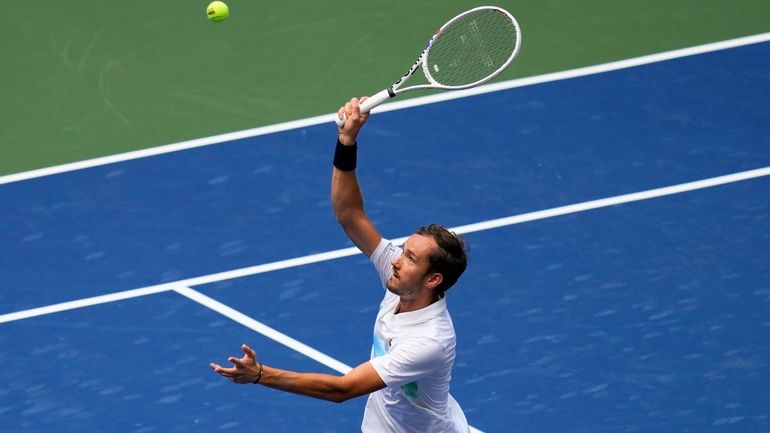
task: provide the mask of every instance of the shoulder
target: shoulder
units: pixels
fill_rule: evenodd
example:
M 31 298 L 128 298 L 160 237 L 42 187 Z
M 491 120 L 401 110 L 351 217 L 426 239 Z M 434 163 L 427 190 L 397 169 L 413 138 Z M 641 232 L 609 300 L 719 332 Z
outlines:
M 371 262 L 377 263 L 382 261 L 386 261 L 388 262 L 402 253 L 402 249 L 391 241 L 382 237 L 380 241 L 373 251 L 369 258 Z

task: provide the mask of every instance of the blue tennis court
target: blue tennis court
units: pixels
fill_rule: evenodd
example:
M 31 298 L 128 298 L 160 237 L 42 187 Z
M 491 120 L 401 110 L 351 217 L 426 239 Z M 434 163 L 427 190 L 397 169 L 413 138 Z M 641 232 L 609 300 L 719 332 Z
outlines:
M 474 428 L 486 432 L 770 432 L 770 120 L 770 43 L 763 43 L 387 112 L 372 116 L 361 135 L 358 173 L 369 215 L 385 237 L 399 238 L 432 221 L 463 231 L 471 247 L 469 270 L 447 296 L 459 339 L 452 390 Z M 208 364 L 238 353 L 241 343 L 249 343 L 266 364 L 293 370 L 334 373 L 368 360 L 373 319 L 382 294 L 376 275 L 362 255 L 353 253 L 329 206 L 329 185 L 335 128 L 332 122 L 0 185 L 0 243 L 0 429 L 4 432 L 64 432 L 359 431 L 365 397 L 338 406 L 259 387 L 233 385 L 210 371 Z

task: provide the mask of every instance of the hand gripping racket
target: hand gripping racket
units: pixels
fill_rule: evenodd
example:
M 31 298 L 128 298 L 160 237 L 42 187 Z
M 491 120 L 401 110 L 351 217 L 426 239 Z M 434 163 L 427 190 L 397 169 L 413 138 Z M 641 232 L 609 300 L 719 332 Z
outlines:
M 401 93 L 413 90 L 434 89 L 456 90 L 474 87 L 490 80 L 502 72 L 518 54 L 521 43 L 521 32 L 517 21 L 510 13 L 500 7 L 484 6 L 468 10 L 451 19 L 432 36 L 417 60 L 402 78 L 391 86 L 371 96 L 360 105 L 360 111 L 365 114 L 375 107 Z M 421 67 L 428 84 L 400 87 Z M 334 116 L 338 127 L 345 125 L 346 117 Z

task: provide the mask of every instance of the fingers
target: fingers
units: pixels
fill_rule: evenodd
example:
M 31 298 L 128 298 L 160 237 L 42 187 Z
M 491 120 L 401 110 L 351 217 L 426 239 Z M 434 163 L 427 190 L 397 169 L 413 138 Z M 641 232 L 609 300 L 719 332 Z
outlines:
M 232 357 L 227 359 L 235 364 L 235 367 L 227 368 L 221 366 L 215 363 L 210 363 L 210 367 L 217 373 L 223 377 L 235 383 L 242 384 L 253 383 L 255 376 L 251 370 L 240 360 Z
M 241 347 L 244 354 L 243 358 L 237 358 L 233 356 L 228 356 L 227 361 L 233 364 L 233 366 L 228 368 L 222 366 L 214 362 L 210 362 L 210 367 L 213 371 L 235 383 L 250 383 L 254 381 L 253 368 L 256 364 L 256 352 L 244 343 Z
M 211 363 L 210 366 L 214 371 L 224 377 L 228 378 L 232 378 L 233 372 L 234 374 L 235 369 L 229 368 L 225 368 L 215 363 Z
M 256 354 L 255 351 L 245 344 L 242 345 L 242 350 L 246 356 L 246 357 L 254 359 L 256 358 Z
M 239 359 L 237 358 L 231 357 L 227 359 L 237 368 L 243 369 L 247 369 L 254 363 L 252 362 L 245 362 L 245 359 Z
M 361 104 L 369 98 L 366 96 L 362 96 L 362 97 L 358 99 L 358 100 L 359 108 Z M 368 110 L 366 113 L 361 113 L 359 109 L 359 113 L 362 118 L 365 122 L 366 118 L 368 118 L 369 114 Z
M 360 112 L 360 105 L 367 97 L 363 97 L 361 98 L 352 98 L 346 105 L 346 112 L 349 117 L 354 117 L 357 119 L 361 117 L 367 115 Z
M 347 121 L 343 128 L 348 125 L 351 120 L 356 120 L 360 114 L 360 110 L 359 105 L 357 98 L 353 98 L 346 103 L 341 109 L 343 113 L 344 117 L 340 117 L 343 119 L 347 118 Z
M 360 113 L 360 104 L 364 102 L 368 97 L 363 95 L 361 98 L 352 98 L 342 106 L 340 108 L 338 111 L 338 116 L 341 120 L 346 117 L 349 119 L 356 119 L 363 118 L 364 120 L 368 117 L 368 113 Z
M 366 100 L 366 97 L 352 98 L 337 112 L 341 119 L 345 119 L 345 123 L 339 127 L 339 135 L 340 142 L 346 145 L 351 145 L 355 143 L 358 133 L 368 117 L 369 113 L 361 113 L 360 108 L 360 103 Z
M 232 357 L 227 359 L 237 366 L 233 367 L 224 367 L 216 363 L 210 363 L 210 367 L 217 373 L 221 375 L 226 377 L 231 378 L 238 373 L 239 369 L 238 364 L 240 361 L 237 359 Z

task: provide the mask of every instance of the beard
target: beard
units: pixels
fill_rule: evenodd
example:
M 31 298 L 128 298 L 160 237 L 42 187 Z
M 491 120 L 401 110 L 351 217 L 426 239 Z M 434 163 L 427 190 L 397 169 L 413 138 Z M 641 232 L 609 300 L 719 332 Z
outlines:
M 398 288 L 397 284 L 394 281 L 394 277 L 391 276 L 386 282 L 385 286 L 386 286 L 387 290 L 394 294 L 399 295 Z
M 419 291 L 419 287 L 409 287 L 403 284 L 403 281 L 398 278 L 392 277 L 385 284 L 387 290 L 405 300 L 411 299 L 415 297 Z

